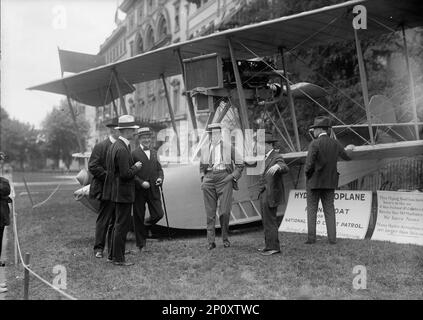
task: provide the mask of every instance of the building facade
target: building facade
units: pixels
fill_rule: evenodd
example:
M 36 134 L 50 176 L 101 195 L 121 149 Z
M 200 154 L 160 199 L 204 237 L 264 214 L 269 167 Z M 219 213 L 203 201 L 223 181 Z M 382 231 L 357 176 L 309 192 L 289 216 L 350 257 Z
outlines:
M 122 0 L 118 8 L 124 15 L 122 21 L 115 17 L 116 28 L 100 47 L 99 55 L 103 55 L 107 63 L 111 63 L 171 44 L 191 39 L 196 37 L 215 32 L 221 24 L 228 21 L 240 8 L 247 0 Z M 136 89 L 132 94 L 125 95 L 125 103 L 127 112 L 142 122 L 156 124 L 171 128 L 172 126 L 165 90 L 162 80 L 159 79 L 134 85 Z M 183 76 L 179 75 L 165 79 L 167 88 L 177 127 L 184 120 L 191 128 L 191 121 L 184 92 Z M 92 141 L 100 141 L 106 134 L 104 123 L 117 116 L 123 114 L 123 110 L 118 98 L 115 105 L 111 104 L 96 109 L 95 120 L 96 133 Z M 209 109 L 203 110 L 194 105 L 197 120 L 200 128 L 207 118 Z

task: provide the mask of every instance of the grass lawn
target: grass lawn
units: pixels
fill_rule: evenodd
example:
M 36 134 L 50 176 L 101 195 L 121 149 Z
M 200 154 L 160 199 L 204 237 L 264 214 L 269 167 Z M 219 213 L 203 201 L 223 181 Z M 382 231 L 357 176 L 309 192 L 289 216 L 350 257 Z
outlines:
M 234 231 L 231 236 L 232 247 L 224 249 L 219 238 L 215 250 L 207 251 L 205 235 L 178 236 L 172 240 L 149 240 L 145 251 L 137 256 L 128 256 L 128 260 L 135 262 L 134 266 L 127 268 L 113 266 L 104 259 L 94 259 L 93 251 L 95 215 L 72 199 L 72 190 L 60 190 L 43 206 L 32 211 L 27 196 L 18 196 L 16 200 L 20 241 L 24 252 L 31 252 L 31 265 L 33 270 L 52 283 L 54 277 L 53 266 L 60 264 L 67 268 L 67 292 L 79 299 L 295 299 L 302 298 L 325 299 L 423 299 L 423 247 L 366 240 L 352 240 L 340 239 L 336 246 L 327 245 L 326 238 L 320 238 L 315 246 L 304 245 L 306 236 L 302 234 L 281 233 L 282 254 L 264 258 L 256 252 L 256 248 L 263 246 L 263 236 L 261 227 L 250 228 L 246 231 Z M 23 295 L 22 269 L 11 265 L 7 268 L 9 287 L 8 299 L 21 299 Z M 58 294 L 31 276 L 30 289 L 30 299 L 58 299 Z M 367 290 L 354 290 L 352 285 L 355 275 L 352 268 L 357 265 L 364 265 L 367 269 Z M 40 202 L 48 196 L 49 192 L 34 193 L 34 202 Z M 9 262 L 13 261 L 13 241 L 9 241 Z M 133 248 L 136 244 L 130 238 L 126 247 Z M 11 228 L 8 239 L 12 239 Z

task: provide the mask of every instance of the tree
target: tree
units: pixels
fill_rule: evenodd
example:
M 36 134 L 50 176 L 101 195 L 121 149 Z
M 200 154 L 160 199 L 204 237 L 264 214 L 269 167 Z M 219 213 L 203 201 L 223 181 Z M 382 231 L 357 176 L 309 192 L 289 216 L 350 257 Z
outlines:
M 47 115 L 42 124 L 46 142 L 46 151 L 49 157 L 55 160 L 57 166 L 60 159 L 63 160 L 68 170 L 72 161 L 72 153 L 79 152 L 78 138 L 80 138 L 83 145 L 82 147 L 85 149 L 87 136 L 89 131 L 89 124 L 85 119 L 83 113 L 78 113 L 76 117 L 78 130 L 77 131 L 70 112 L 65 100 L 62 100 L 59 107 L 56 107 Z M 76 105 L 76 110 L 81 109 L 81 106 Z
M 22 171 L 27 163 L 32 170 L 43 165 L 42 160 L 42 154 L 40 154 L 40 149 L 37 143 L 37 136 L 39 135 L 39 131 L 29 124 L 21 122 L 15 119 L 11 119 L 6 111 L 1 107 L 1 137 L 0 148 L 7 156 L 7 160 L 13 163 L 17 163 Z

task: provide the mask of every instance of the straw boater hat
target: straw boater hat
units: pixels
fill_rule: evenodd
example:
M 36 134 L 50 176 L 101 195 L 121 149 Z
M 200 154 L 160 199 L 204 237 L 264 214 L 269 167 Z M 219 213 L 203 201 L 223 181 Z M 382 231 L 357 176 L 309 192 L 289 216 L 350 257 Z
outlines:
M 319 128 L 330 128 L 331 126 L 331 119 L 327 117 L 323 116 L 320 116 L 315 118 L 314 123 L 310 128 L 310 129 Z
M 139 127 L 140 126 L 136 125 L 134 116 L 130 115 L 123 115 L 119 117 L 118 122 L 118 126 L 114 128 L 118 130 L 123 129 L 138 129 Z
M 143 135 L 151 135 L 152 133 L 151 129 L 148 127 L 142 127 L 137 130 L 136 135 L 140 136 Z

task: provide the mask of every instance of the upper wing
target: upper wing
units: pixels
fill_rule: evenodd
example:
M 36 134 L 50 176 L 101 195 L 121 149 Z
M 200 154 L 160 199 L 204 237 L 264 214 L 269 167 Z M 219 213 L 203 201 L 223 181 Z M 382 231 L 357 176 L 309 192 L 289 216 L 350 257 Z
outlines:
M 185 42 L 175 44 L 148 52 L 117 62 L 104 66 L 92 69 L 54 81 L 31 87 L 30 90 L 38 90 L 61 94 L 67 94 L 74 99 L 88 105 L 101 106 L 117 98 L 118 93 L 112 81 L 112 75 L 115 71 L 121 87 L 122 95 L 134 91 L 132 84 L 158 79 L 162 75 L 166 77 L 173 76 L 181 73 L 177 50 L 184 59 L 211 53 L 218 53 L 223 59 L 231 56 L 227 45 L 230 37 L 238 59 L 246 59 L 271 55 L 278 52 L 279 47 L 289 50 L 299 47 L 312 47 L 338 41 L 354 39 L 352 23 L 353 16 L 352 8 L 357 5 L 365 5 L 367 12 L 367 30 L 362 31 L 361 36 L 373 36 L 389 32 L 404 23 L 408 28 L 422 25 L 423 2 L 419 0 L 400 1 L 390 0 L 354 0 L 343 3 L 293 15 L 212 34 Z

